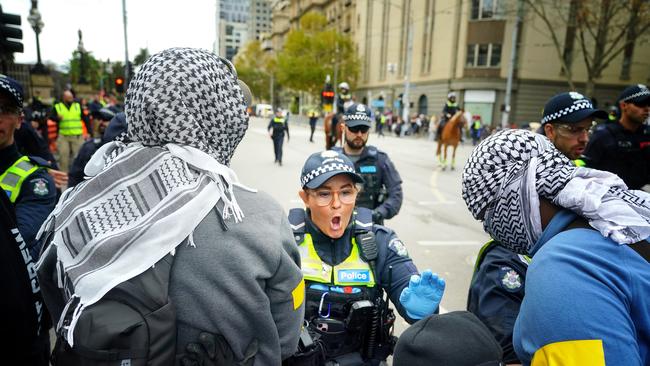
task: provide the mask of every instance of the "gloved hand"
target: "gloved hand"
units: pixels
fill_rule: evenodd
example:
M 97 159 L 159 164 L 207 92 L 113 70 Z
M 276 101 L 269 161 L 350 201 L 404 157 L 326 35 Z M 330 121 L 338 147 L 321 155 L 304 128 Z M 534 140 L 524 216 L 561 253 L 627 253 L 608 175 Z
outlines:
M 372 213 L 372 219 L 373 223 L 378 224 L 383 224 L 383 216 L 379 211 L 375 210 L 373 210 Z
M 236 361 L 232 350 L 225 339 L 222 335 L 205 332 L 201 332 L 199 336 L 198 343 L 188 343 L 186 347 L 186 351 L 181 360 L 182 366 L 252 366 L 258 349 L 258 342 L 255 338 L 248 346 L 244 355 L 244 359 L 240 361 Z
M 436 274 L 432 274 L 431 270 L 424 270 L 421 275 L 412 275 L 408 287 L 404 288 L 400 296 L 400 302 L 404 307 L 408 316 L 414 319 L 421 319 L 432 314 L 438 308 L 444 292 L 445 286 L 445 281 Z

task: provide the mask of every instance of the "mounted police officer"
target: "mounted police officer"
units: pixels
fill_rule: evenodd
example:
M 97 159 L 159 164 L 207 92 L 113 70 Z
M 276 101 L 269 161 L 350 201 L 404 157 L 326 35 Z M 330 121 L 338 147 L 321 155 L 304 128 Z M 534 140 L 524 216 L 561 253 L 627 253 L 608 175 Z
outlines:
M 307 209 L 291 209 L 289 217 L 299 249 L 306 289 L 305 323 L 307 328 L 302 337 L 298 353 L 286 364 L 294 365 L 377 365 L 391 354 L 395 341 L 392 332 L 395 317 L 388 307 L 388 297 L 392 301 L 400 315 L 412 323 L 435 312 L 444 293 L 445 281 L 427 270 L 419 274 L 404 245 L 393 231 L 383 226 L 373 225 L 370 210 L 355 206 L 359 185 L 363 180 L 347 157 L 335 151 L 329 150 L 312 154 L 306 161 L 301 174 L 302 189 L 299 194 Z M 388 296 L 384 298 L 384 290 Z
M 274 148 L 275 162 L 281 166 L 282 166 L 282 151 L 285 132 L 287 137 L 287 141 L 289 141 L 289 135 L 288 118 L 282 115 L 282 111 L 278 108 L 274 117 L 270 121 L 267 130 L 269 131 L 269 135 L 273 141 Z
M 345 155 L 354 163 L 356 172 L 364 178 L 365 182 L 363 189 L 359 194 L 357 200 L 357 206 L 372 209 L 373 222 L 377 224 L 383 224 L 383 220 L 393 218 L 399 211 L 403 201 L 402 180 L 394 165 L 386 153 L 373 146 L 367 144 L 371 122 L 370 111 L 364 104 L 353 104 L 346 112 L 344 116 L 345 124 L 340 127 L 343 131 L 345 143 L 343 147 L 335 147 L 334 150 Z
M 53 179 L 47 172 L 45 168 L 50 167 L 48 162 L 41 158 L 21 155 L 14 141 L 14 132 L 21 125 L 23 110 L 23 90 L 21 85 L 13 79 L 0 74 L 0 185 L 9 198 L 15 209 L 18 228 L 23 239 L 29 248 L 32 258 L 36 261 L 40 253 L 40 249 L 36 244 L 35 236 L 43 223 L 55 206 L 56 200 L 56 191 Z
M 455 92 L 450 92 L 447 96 L 447 100 L 443 108 L 442 113 L 442 117 L 438 126 L 437 133 L 437 139 L 441 139 L 443 129 L 445 124 L 449 120 L 458 112 L 459 106 L 456 100 L 457 97 Z
M 588 167 L 613 172 L 623 179 L 629 189 L 640 189 L 645 185 L 650 184 L 650 126 L 643 124 L 650 114 L 650 91 L 647 86 L 640 84 L 630 86 L 623 90 L 618 99 L 618 104 L 620 111 L 620 119 L 616 122 L 612 122 L 601 125 L 594 132 L 584 153 Z
M 525 281 L 530 257 L 512 252 L 491 239 L 479 250 L 468 295 L 467 309 L 478 317 L 490 330 L 496 339 L 501 344 L 505 363 L 519 363 L 512 344 L 513 329 L 525 292 Z M 547 102 L 543 110 L 541 133 L 551 140 L 555 147 L 577 165 L 584 163 L 579 159 L 589 139 L 589 132 L 593 125 L 594 118 L 607 119 L 607 113 L 594 108 L 591 100 L 577 92 L 565 92 L 556 95 Z

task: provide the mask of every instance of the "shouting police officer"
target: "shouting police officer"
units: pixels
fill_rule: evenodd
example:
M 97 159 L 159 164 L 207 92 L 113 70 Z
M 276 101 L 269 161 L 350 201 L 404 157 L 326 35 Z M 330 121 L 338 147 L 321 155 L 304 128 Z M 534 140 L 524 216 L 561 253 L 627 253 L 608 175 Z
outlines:
M 359 185 L 363 180 L 348 157 L 335 151 L 329 150 L 312 154 L 306 161 L 302 170 L 300 196 L 306 207 L 289 211 L 289 217 L 299 249 L 306 290 L 305 321 L 309 335 L 302 335 L 299 351 L 287 365 L 377 365 L 391 354 L 395 339 L 391 334 L 395 318 L 388 306 L 388 297 L 407 322 L 412 323 L 435 312 L 444 293 L 445 282 L 428 269 L 419 274 L 404 245 L 393 231 L 383 226 L 373 225 L 370 210 L 354 206 Z M 384 300 L 383 291 L 389 296 Z
M 357 172 L 364 178 L 365 184 L 357 199 L 357 206 L 373 210 L 373 223 L 382 224 L 384 219 L 390 219 L 398 213 L 402 205 L 403 195 L 401 178 L 394 165 L 386 153 L 373 146 L 367 144 L 371 124 L 370 111 L 363 103 L 350 106 L 344 116 L 345 123 L 342 127 L 345 141 L 343 148 L 337 147 L 332 149 L 343 154 L 353 161 Z
M 611 122 L 598 126 L 585 150 L 587 165 L 592 168 L 613 172 L 623 179 L 629 189 L 639 189 L 650 183 L 650 127 L 644 124 L 650 113 L 650 90 L 644 85 L 640 84 L 627 87 L 619 96 L 618 101 L 620 112 L 620 119 L 616 122 Z
M 14 140 L 14 132 L 21 124 L 23 112 L 23 89 L 17 81 L 0 74 L 0 185 L 9 198 L 15 209 L 18 228 L 23 239 L 27 244 L 33 259 L 37 260 L 41 250 L 36 244 L 35 237 L 39 229 L 54 207 L 56 202 L 56 192 L 53 179 L 43 167 L 49 167 L 49 163 L 41 158 L 29 156 L 23 156 L 19 153 Z

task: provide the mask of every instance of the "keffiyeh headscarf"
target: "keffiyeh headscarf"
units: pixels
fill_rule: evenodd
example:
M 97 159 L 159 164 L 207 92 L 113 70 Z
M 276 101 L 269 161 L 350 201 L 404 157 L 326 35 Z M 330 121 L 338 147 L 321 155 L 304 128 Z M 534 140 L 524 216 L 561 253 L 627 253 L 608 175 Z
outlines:
M 650 236 L 650 195 L 642 191 L 628 190 L 623 181 L 612 173 L 586 168 L 577 167 L 544 136 L 525 130 L 503 130 L 489 137 L 474 149 L 462 173 L 462 196 L 474 218 L 482 221 L 485 231 L 507 248 L 518 253 L 527 253 L 540 237 L 542 232 L 539 197 L 546 198 L 556 205 L 573 211 L 587 220 L 591 226 L 620 244 L 628 244 L 640 241 Z
M 242 221 L 244 216 L 233 194 L 233 185 L 238 183 L 235 173 L 227 166 L 248 125 L 248 117 L 243 95 L 234 72 L 226 62 L 207 51 L 184 48 L 167 49 L 149 58 L 130 84 L 126 99 L 126 116 L 128 123 L 127 145 L 120 141 L 105 144 L 95 153 L 85 169 L 86 175 L 92 178 L 65 192 L 56 208 L 42 227 L 39 237 L 45 232 L 54 232 L 53 241 L 43 256 L 56 249 L 59 286 L 71 295 L 56 330 L 63 329 L 69 344 L 73 345 L 73 332 L 77 321 L 84 308 L 94 303 L 115 286 L 142 273 L 183 242 L 194 245 L 191 234 L 207 214 L 216 207 L 223 206 L 222 217 Z

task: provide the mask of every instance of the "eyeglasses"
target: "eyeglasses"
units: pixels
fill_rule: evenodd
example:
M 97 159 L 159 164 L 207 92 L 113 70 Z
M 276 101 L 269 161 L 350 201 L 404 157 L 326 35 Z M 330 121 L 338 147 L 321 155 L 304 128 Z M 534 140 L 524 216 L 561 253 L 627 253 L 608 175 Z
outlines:
M 363 125 L 359 125 L 357 126 L 351 127 L 347 127 L 347 128 L 350 132 L 355 133 L 355 134 L 360 132 L 363 133 L 367 133 L 371 127 Z
M 351 204 L 355 203 L 357 192 L 356 188 L 348 187 L 340 190 L 334 191 L 325 189 L 315 190 L 309 190 L 308 193 L 315 197 L 315 201 L 318 206 L 322 207 L 327 206 L 332 202 L 334 195 L 337 195 L 341 203 L 346 204 Z
M 596 124 L 593 120 L 590 126 L 585 127 L 565 124 L 559 124 L 557 123 L 553 125 L 559 130 L 561 134 L 567 135 L 573 137 L 578 137 L 584 134 L 589 134 L 593 128 Z

